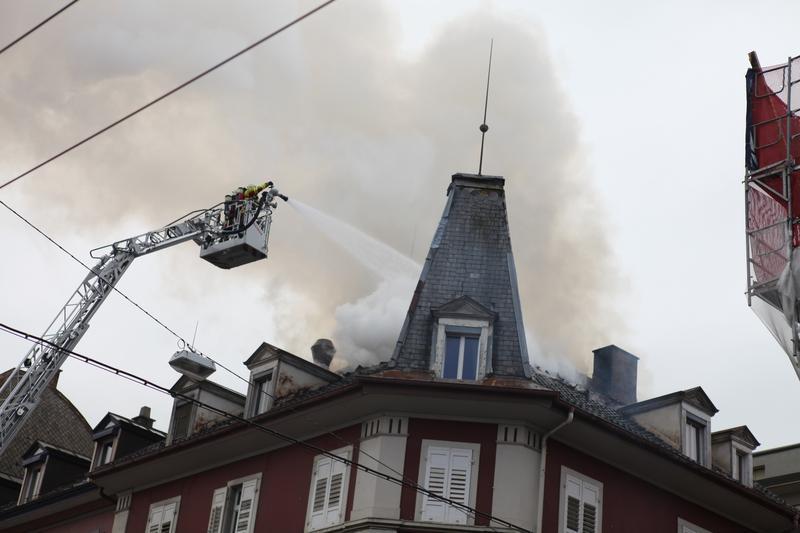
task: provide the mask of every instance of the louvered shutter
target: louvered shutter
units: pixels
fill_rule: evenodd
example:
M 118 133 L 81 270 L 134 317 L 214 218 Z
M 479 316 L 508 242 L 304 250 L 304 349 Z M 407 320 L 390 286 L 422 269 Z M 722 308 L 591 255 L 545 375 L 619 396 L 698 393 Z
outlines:
M 309 520 L 309 524 L 312 529 L 323 527 L 325 524 L 326 498 L 328 491 L 328 486 L 331 475 L 332 459 L 328 457 L 324 457 L 316 462 L 316 469 L 312 478 L 311 510 Z
M 148 520 L 147 533 L 160 533 L 160 529 L 162 520 L 164 513 L 164 506 L 157 506 L 152 508 L 151 507 L 150 515 Z
M 582 484 L 582 502 L 581 533 L 596 533 L 598 529 L 599 501 L 599 491 L 597 487 L 584 481 Z
M 159 533 L 174 533 L 174 525 L 176 521 L 176 517 L 177 503 L 172 503 L 163 507 L 163 513 L 160 526 Z
M 570 476 L 566 476 L 566 484 L 565 491 L 566 495 L 565 510 L 565 531 L 579 533 L 580 531 L 581 497 L 581 481 Z
M 447 482 L 449 474 L 450 460 L 450 450 L 447 448 L 429 446 L 426 460 L 425 488 L 436 495 L 444 497 L 447 497 Z M 425 494 L 423 498 L 423 508 L 421 519 L 427 521 L 431 521 L 444 522 L 446 515 L 446 504 L 441 500 Z
M 326 525 L 332 525 L 343 521 L 343 512 L 346 502 L 344 501 L 346 472 L 347 466 L 343 461 L 332 461 L 331 475 L 328 490 L 325 517 L 325 521 Z
M 465 505 L 469 505 L 472 459 L 472 450 L 468 449 L 451 449 L 450 454 L 448 479 L 446 496 L 451 500 Z M 445 504 L 447 511 L 445 520 L 449 523 L 463 524 L 467 524 L 467 514 L 460 508 Z
M 223 515 L 227 491 L 227 487 L 223 487 L 215 490 L 212 497 L 212 504 L 210 512 L 208 529 L 208 533 L 220 533 L 221 531 Z
M 239 515 L 235 525 L 234 533 L 252 533 L 253 528 L 255 521 L 256 508 L 258 491 L 258 479 L 251 479 L 242 484 Z

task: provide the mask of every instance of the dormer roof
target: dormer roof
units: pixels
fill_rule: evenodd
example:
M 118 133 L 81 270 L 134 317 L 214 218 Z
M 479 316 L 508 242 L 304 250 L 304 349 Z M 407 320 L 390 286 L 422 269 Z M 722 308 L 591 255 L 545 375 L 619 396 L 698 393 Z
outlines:
M 166 438 L 166 433 L 153 428 L 141 425 L 126 417 L 110 412 L 108 412 L 93 429 L 93 437 L 95 440 L 116 431 L 118 428 L 123 427 L 127 430 L 153 437 Z
M 472 298 L 468 296 L 463 295 L 446 303 L 439 307 L 432 307 L 431 311 L 434 317 L 464 317 L 489 320 L 493 320 L 497 314 L 495 313 Z
M 732 440 L 738 441 L 752 450 L 761 445 L 760 443 L 746 425 L 736 427 L 711 433 L 712 443 L 723 442 L 723 441 Z
M 182 375 L 170 389 L 170 392 L 183 394 L 196 388 L 207 391 L 217 396 L 228 399 L 243 406 L 245 402 L 245 396 L 240 393 L 211 381 L 207 379 L 202 381 L 197 381 Z
M 281 361 L 296 367 L 307 373 L 329 382 L 333 382 L 342 379 L 340 375 L 333 372 L 310 361 L 300 357 L 266 342 L 263 342 L 244 363 L 250 369 L 267 362 L 275 360 Z
M 707 395 L 700 386 L 689 389 L 675 392 L 665 395 L 628 405 L 620 409 L 625 415 L 630 415 L 648 411 L 671 404 L 681 402 L 685 402 L 712 417 L 718 410 Z
M 48 455 L 55 455 L 73 462 L 86 463 L 88 468 L 89 458 L 71 451 L 42 441 L 34 441 L 25 452 L 22 456 L 22 464 L 27 465 L 37 462 Z
M 503 177 L 455 173 L 448 188 L 445 208 L 434 236 L 391 360 L 390 365 L 405 372 L 430 371 L 431 341 L 435 315 L 457 311 L 473 312 L 494 318 L 490 367 L 495 376 L 530 378 L 530 371 L 508 223 Z

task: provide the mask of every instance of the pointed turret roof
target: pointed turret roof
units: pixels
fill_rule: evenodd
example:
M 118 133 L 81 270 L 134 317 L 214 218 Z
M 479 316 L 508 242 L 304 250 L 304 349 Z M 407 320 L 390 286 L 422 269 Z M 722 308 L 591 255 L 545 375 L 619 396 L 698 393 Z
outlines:
M 491 355 L 489 373 L 502 376 L 531 377 L 508 224 L 503 177 L 455 173 L 448 188 L 445 208 L 435 234 L 393 355 L 391 365 L 411 371 L 431 369 L 432 330 L 437 313 L 458 306 L 493 315 L 493 333 L 490 343 Z

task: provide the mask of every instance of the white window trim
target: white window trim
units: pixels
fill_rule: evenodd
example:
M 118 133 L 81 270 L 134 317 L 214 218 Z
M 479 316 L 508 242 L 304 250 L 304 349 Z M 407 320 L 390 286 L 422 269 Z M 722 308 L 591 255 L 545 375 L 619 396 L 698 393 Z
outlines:
M 257 416 L 270 410 L 273 404 L 275 392 L 277 372 L 277 364 L 271 366 L 259 368 L 251 372 L 250 381 L 252 384 L 249 388 L 249 393 L 247 399 L 246 413 L 251 417 Z M 271 374 L 271 378 L 267 384 L 266 392 L 267 402 L 265 409 L 260 413 L 256 413 L 258 403 L 256 397 L 256 381 Z
M 562 533 L 566 531 L 566 498 L 567 496 L 565 488 L 568 476 L 575 478 L 583 482 L 594 486 L 598 492 L 598 501 L 596 517 L 596 529 L 595 533 L 602 533 L 603 509 L 603 483 L 562 465 L 559 490 L 559 511 L 558 532 Z
M 435 440 L 423 439 L 421 447 L 418 476 L 417 480 L 420 485 L 424 485 L 426 476 L 428 451 L 430 447 L 438 447 L 468 449 L 472 450 L 472 454 L 473 458 L 470 479 L 470 492 L 468 504 L 469 507 L 475 508 L 476 504 L 478 481 L 480 450 L 480 443 L 473 443 Z M 423 494 L 418 491 L 416 496 L 415 517 L 416 521 L 421 521 L 424 509 L 423 506 L 425 500 Z M 467 525 L 474 525 L 474 515 L 467 514 Z
M 220 526 L 220 530 L 224 524 L 224 516 L 228 503 L 228 499 L 231 487 L 242 485 L 247 482 L 255 480 L 256 482 L 254 492 L 254 497 L 251 509 L 251 518 L 249 532 L 254 531 L 257 516 L 258 504 L 260 497 L 260 489 L 262 473 L 257 473 L 234 479 L 228 481 L 225 486 L 214 490 L 212 493 L 212 504 L 209 513 L 209 522 L 215 507 L 213 497 L 218 490 L 225 489 L 225 498 L 223 501 L 222 513 Z
M 34 464 L 34 465 L 26 467 L 25 474 L 18 504 L 26 503 L 35 499 L 39 496 L 47 462 L 47 458 L 42 461 Z M 29 476 L 34 469 L 39 469 L 38 477 L 29 498 L 26 496 L 29 491 L 30 480 Z
M 434 357 L 432 357 L 432 369 L 437 377 L 442 377 L 445 357 L 446 346 L 447 326 L 462 327 L 480 328 L 478 352 L 478 367 L 476 373 L 476 380 L 480 380 L 484 378 L 487 373 L 488 345 L 488 341 L 492 334 L 492 325 L 488 320 L 482 319 L 475 319 L 444 317 L 439 317 L 436 323 L 436 333 L 434 351 Z
M 693 419 L 705 425 L 702 439 L 703 443 L 702 457 L 698 464 L 708 467 L 710 464 L 712 451 L 711 446 L 711 422 L 709 416 L 696 408 L 683 402 L 681 406 L 681 452 L 688 457 L 686 446 L 686 438 L 688 420 Z
M 145 525 L 145 533 L 149 532 L 150 523 L 150 519 L 155 508 L 167 506 L 174 503 L 175 505 L 174 518 L 169 533 L 173 533 L 176 532 L 180 508 L 181 495 L 149 504 L 147 516 L 147 521 Z
M 731 440 L 731 469 L 732 477 L 740 481 L 747 486 L 752 486 L 753 478 L 753 473 L 752 454 L 750 449 Z M 738 457 L 738 452 L 741 452 L 745 457 L 745 475 L 740 478 L 738 470 L 739 466 Z
M 319 462 L 330 456 L 321 454 L 315 457 L 312 465 L 312 469 L 309 478 L 309 490 L 304 532 L 325 530 L 324 529 L 335 526 L 337 524 L 329 524 L 318 527 L 311 527 L 311 517 L 313 508 L 315 487 L 317 478 L 316 473 Z M 342 484 L 340 497 L 341 519 L 338 523 L 342 523 L 345 521 L 347 510 L 351 469 L 350 465 L 345 463 L 344 475 L 342 480 Z M 354 446 L 350 445 L 345 447 L 330 451 L 329 453 L 348 460 L 352 459 L 353 447 Z
M 708 530 L 700 527 L 679 517 L 678 519 L 677 530 L 678 533 L 712 533 Z

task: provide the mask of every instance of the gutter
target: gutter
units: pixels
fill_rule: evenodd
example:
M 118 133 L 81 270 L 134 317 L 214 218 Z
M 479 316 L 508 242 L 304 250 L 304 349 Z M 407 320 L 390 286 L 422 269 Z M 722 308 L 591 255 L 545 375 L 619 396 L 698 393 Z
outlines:
M 549 437 L 565 426 L 571 423 L 574 418 L 574 407 L 570 407 L 567 418 L 558 425 L 545 434 L 542 439 L 540 465 L 539 480 L 538 497 L 536 533 L 540 533 L 542 529 L 545 476 L 547 453 L 547 445 Z

